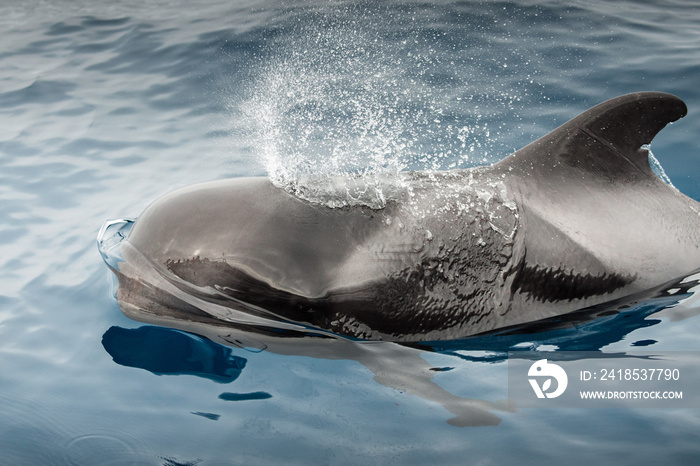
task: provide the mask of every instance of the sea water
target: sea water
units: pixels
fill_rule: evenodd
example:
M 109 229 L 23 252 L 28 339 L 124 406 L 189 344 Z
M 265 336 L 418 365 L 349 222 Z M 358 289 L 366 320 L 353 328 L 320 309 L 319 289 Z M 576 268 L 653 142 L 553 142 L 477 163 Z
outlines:
M 372 361 L 278 354 L 250 347 L 223 346 L 191 334 L 128 320 L 114 300 L 110 274 L 95 247 L 95 236 L 105 219 L 136 216 L 159 195 L 198 181 L 262 174 L 301 197 L 334 206 L 368 205 L 377 209 L 403 192 L 400 173 L 407 170 L 445 170 L 493 163 L 601 101 L 633 91 L 656 90 L 680 95 L 690 108 L 688 116 L 664 129 L 652 144 L 658 167 L 681 192 L 700 201 L 699 141 L 700 10 L 693 1 L 438 2 L 248 1 L 30 1 L 0 4 L 0 456 L 2 464 L 483 464 L 696 463 L 700 457 L 700 412 L 696 409 L 493 409 L 498 426 L 456 427 L 446 422 L 454 416 L 438 402 L 397 388 L 370 370 L 374 362 L 409 379 L 420 361 L 436 368 L 432 381 L 451 394 L 496 406 L 508 398 L 506 350 L 631 352 L 637 349 L 697 351 L 700 326 L 692 285 L 681 296 L 639 303 L 625 312 L 568 330 L 503 337 L 481 337 L 414 351 L 407 360 L 377 346 Z

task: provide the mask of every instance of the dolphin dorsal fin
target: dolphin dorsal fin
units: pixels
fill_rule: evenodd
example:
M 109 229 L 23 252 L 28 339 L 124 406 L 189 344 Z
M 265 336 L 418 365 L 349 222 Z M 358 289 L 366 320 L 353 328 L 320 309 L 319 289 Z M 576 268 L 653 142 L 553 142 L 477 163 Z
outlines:
M 519 168 L 527 172 L 551 169 L 563 165 L 594 173 L 614 181 L 639 177 L 640 173 L 645 176 L 654 176 L 649 166 L 647 150 L 641 150 L 642 145 L 650 143 L 654 136 L 669 123 L 676 121 L 686 115 L 688 109 L 682 100 L 670 94 L 655 92 L 641 92 L 621 96 L 602 103 L 588 110 L 546 135 L 518 151 L 503 161 L 503 168 Z

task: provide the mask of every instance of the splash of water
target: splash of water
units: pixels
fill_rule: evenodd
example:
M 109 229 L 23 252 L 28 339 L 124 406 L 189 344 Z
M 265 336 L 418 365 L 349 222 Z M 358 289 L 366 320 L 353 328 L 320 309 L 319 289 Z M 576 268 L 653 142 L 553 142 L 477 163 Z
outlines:
M 397 109 L 397 102 L 407 91 L 400 88 L 395 70 L 388 66 L 382 50 L 376 47 L 362 28 L 329 18 L 323 18 L 324 24 L 305 26 L 307 30 L 294 34 L 291 43 L 277 46 L 278 54 L 264 67 L 254 95 L 245 105 L 245 112 L 254 123 L 256 140 L 254 144 L 272 181 L 300 197 L 336 207 L 357 204 L 380 208 L 386 204 L 388 198 L 403 189 L 399 174 L 406 166 L 401 155 L 411 142 L 403 135 L 406 131 L 405 118 Z
M 649 145 L 643 145 L 641 148 L 647 150 L 648 154 L 648 158 L 650 166 L 653 172 L 664 182 L 675 189 L 675 187 L 666 173 L 664 169 L 661 164 L 652 152 Z
M 268 51 L 250 96 L 240 107 L 248 123 L 250 147 L 275 184 L 302 198 L 330 206 L 365 205 L 377 209 L 408 193 L 401 172 L 408 169 L 433 171 L 468 167 L 489 162 L 494 138 L 501 128 L 490 128 L 488 108 L 508 106 L 519 98 L 497 89 L 489 89 L 479 82 L 467 83 L 461 79 L 475 65 L 454 62 L 454 47 L 448 47 L 440 34 L 417 30 L 409 15 L 393 12 L 347 8 L 308 13 L 293 31 L 284 30 L 269 40 Z

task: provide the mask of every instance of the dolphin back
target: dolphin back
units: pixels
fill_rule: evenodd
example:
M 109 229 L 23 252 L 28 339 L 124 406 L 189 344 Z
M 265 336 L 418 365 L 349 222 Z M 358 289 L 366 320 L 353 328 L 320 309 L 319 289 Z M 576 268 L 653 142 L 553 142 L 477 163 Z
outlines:
M 494 171 L 506 177 L 509 188 L 515 195 L 520 215 L 519 253 L 512 286 L 512 309 L 532 308 L 544 315 L 579 309 L 650 288 L 694 270 L 700 265 L 700 204 L 684 195 L 658 178 L 649 166 L 649 153 L 645 146 L 668 124 L 686 115 L 687 109 L 682 100 L 670 94 L 654 92 L 644 92 L 621 96 L 593 107 L 495 165 Z
M 502 168 L 517 168 L 529 175 L 552 170 L 561 165 L 572 167 L 608 180 L 626 181 L 656 177 L 648 164 L 648 152 L 641 147 L 649 144 L 658 132 L 668 124 L 687 115 L 687 107 L 681 99 L 673 95 L 659 92 L 640 92 L 614 98 L 593 107 L 541 138 L 519 150 L 498 164 Z

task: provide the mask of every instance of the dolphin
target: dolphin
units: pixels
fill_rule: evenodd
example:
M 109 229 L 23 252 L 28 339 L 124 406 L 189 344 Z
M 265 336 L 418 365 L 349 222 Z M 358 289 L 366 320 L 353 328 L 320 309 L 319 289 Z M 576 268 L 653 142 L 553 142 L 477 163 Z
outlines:
M 452 340 L 564 314 L 637 294 L 687 274 L 700 266 L 700 204 L 659 179 L 649 166 L 647 145 L 662 128 L 686 115 L 688 109 L 680 98 L 665 93 L 644 92 L 625 95 L 599 104 L 492 166 L 441 172 L 402 172 L 403 192 L 380 209 L 358 206 L 331 207 L 299 198 L 264 177 L 219 180 L 181 188 L 154 201 L 135 222 L 123 222 L 118 245 L 119 261 L 109 262 L 118 279 L 117 299 L 123 311 L 151 315 L 154 320 L 186 320 L 253 330 L 261 333 L 307 335 L 401 342 Z M 106 252 L 107 223 L 99 241 Z

